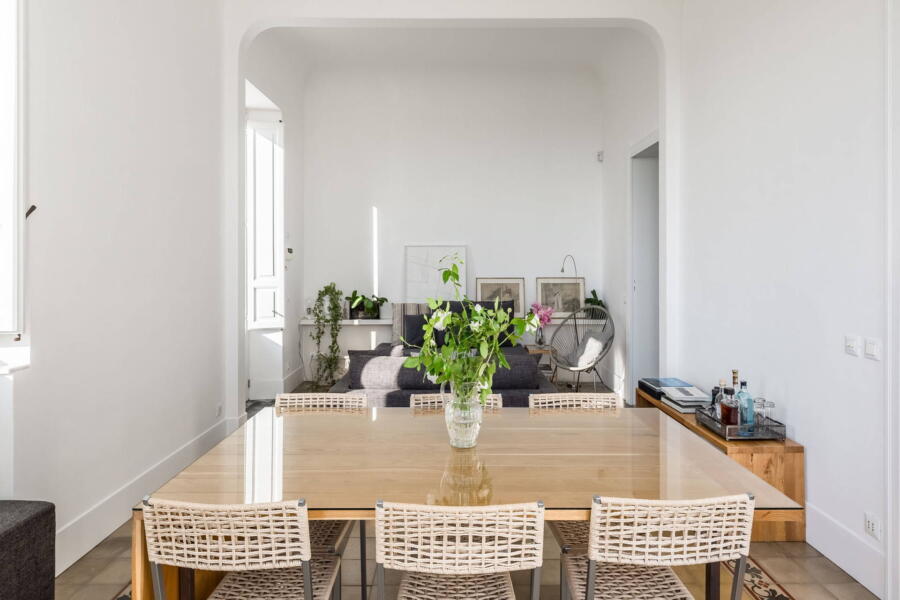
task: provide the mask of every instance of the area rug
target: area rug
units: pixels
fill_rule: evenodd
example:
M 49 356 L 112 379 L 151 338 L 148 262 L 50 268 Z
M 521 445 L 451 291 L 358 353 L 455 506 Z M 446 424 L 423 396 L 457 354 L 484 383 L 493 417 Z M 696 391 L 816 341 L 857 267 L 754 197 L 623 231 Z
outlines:
M 747 565 L 744 578 L 744 587 L 754 600 L 797 600 L 780 586 L 760 565 L 750 558 Z M 130 585 L 110 600 L 131 600 L 131 587 Z M 735 567 L 734 561 L 730 561 L 725 564 L 726 569 L 733 575 Z
M 748 558 L 748 563 L 745 571 L 744 580 L 744 587 L 754 600 L 797 600 L 781 586 L 757 563 L 752 558 Z M 735 561 L 729 561 L 724 564 L 726 568 L 733 576 L 735 568 Z

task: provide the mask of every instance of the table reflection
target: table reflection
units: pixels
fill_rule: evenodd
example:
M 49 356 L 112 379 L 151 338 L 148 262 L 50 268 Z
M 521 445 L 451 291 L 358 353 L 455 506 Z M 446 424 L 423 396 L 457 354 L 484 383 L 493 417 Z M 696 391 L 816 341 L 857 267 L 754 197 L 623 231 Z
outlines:
M 265 408 L 245 424 L 244 463 L 244 503 L 281 501 L 283 493 L 283 452 L 284 443 L 283 420 L 272 408 Z
M 483 460 L 479 457 L 477 448 L 459 449 L 451 448 L 441 480 L 438 492 L 429 492 L 427 496 L 427 503 L 433 505 L 456 506 L 473 506 L 490 504 L 493 496 L 492 480 Z

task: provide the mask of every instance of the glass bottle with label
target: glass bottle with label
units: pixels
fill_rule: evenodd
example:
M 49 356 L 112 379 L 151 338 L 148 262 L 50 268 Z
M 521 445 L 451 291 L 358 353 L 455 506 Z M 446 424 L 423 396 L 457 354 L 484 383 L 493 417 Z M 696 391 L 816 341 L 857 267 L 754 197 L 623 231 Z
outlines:
M 747 389 L 747 382 L 745 380 L 740 382 L 740 389 L 737 393 L 735 398 L 739 409 L 739 424 L 742 426 L 741 435 L 748 436 L 752 435 L 754 431 L 755 419 L 755 410 L 754 401 Z
M 724 391 L 724 398 L 719 404 L 721 408 L 721 418 L 720 420 L 723 425 L 739 425 L 739 408 L 734 396 L 734 389 L 730 387 L 726 387 Z

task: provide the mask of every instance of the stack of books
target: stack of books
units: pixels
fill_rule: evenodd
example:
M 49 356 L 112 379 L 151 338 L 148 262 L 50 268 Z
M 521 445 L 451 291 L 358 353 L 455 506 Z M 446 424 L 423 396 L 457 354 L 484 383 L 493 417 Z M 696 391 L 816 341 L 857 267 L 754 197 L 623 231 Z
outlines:
M 673 409 L 681 413 L 694 413 L 697 408 L 711 404 L 710 396 L 693 385 L 676 378 L 648 378 L 639 380 L 639 387 Z

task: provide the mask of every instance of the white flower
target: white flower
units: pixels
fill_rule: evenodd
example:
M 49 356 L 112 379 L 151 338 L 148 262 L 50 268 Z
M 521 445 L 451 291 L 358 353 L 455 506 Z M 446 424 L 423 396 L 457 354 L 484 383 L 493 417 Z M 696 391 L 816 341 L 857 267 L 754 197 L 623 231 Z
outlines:
M 445 330 L 448 321 L 451 315 L 451 312 L 441 309 L 436 311 L 435 311 L 432 317 L 432 321 L 435 329 L 439 331 Z
M 534 313 L 530 313 L 526 318 L 526 332 L 530 333 L 534 333 L 538 328 L 539 321 L 537 317 Z
M 472 331 L 477 332 L 479 331 L 482 324 L 478 321 L 471 321 L 469 325 L 472 330 Z
M 474 312 L 478 313 L 482 312 L 483 308 L 481 305 L 474 305 Z

